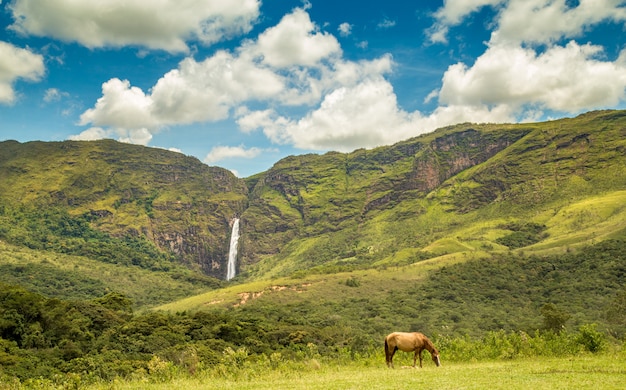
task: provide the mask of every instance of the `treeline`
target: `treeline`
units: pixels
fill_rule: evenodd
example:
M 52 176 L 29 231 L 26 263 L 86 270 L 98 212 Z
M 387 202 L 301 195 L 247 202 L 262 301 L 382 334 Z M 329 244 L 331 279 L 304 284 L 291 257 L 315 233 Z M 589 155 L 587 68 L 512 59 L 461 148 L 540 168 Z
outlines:
M 120 294 L 110 293 L 98 299 L 87 301 L 67 301 L 45 297 L 16 286 L 0 284 L 0 382 L 27 381 L 42 378 L 53 378 L 63 374 L 79 375 L 83 381 L 96 381 L 147 373 L 154 369 L 155 361 L 182 367 L 189 372 L 220 363 L 228 351 L 246 351 L 246 356 L 269 356 L 281 351 L 284 358 L 296 358 L 315 345 L 325 354 L 338 354 L 340 346 L 324 329 L 304 331 L 297 327 L 268 322 L 259 317 L 243 317 L 231 310 L 173 314 L 162 312 L 133 313 L 131 300 Z
M 351 360 L 368 359 L 382 362 L 382 345 L 379 339 L 371 339 L 357 329 L 329 324 L 318 328 L 266 321 L 260 317 L 241 317 L 242 312 L 222 310 L 172 314 L 162 312 L 132 313 L 132 302 L 122 295 L 113 292 L 92 301 L 65 301 L 47 298 L 15 286 L 0 285 L 0 382 L 27 385 L 42 384 L 65 386 L 68 382 L 84 384 L 111 380 L 118 378 L 142 377 L 162 381 L 177 375 L 194 375 L 201 371 L 221 375 L 261 365 L 264 369 L 278 368 L 281 364 L 309 361 L 313 359 Z M 547 329 L 529 334 L 522 332 L 488 332 L 483 338 L 433 336 L 433 340 L 447 361 L 459 361 L 536 356 L 566 356 L 585 352 L 600 352 L 607 348 L 607 337 L 592 325 L 585 325 L 575 332 L 555 331 Z
M 160 312 L 133 314 L 131 301 L 119 293 L 111 293 L 92 301 L 65 301 L 47 298 L 15 286 L 0 285 L 0 381 L 20 381 L 24 383 L 40 378 L 48 379 L 67 374 L 80 377 L 82 382 L 92 382 L 135 375 L 148 375 L 155 370 L 155 364 L 181 369 L 190 374 L 200 369 L 209 369 L 234 359 L 245 361 L 297 361 L 314 356 L 355 359 L 379 354 L 380 343 L 355 329 L 328 324 L 318 328 L 266 321 L 260 317 L 242 317 L 234 311 L 219 311 L 171 314 Z M 490 332 L 483 339 L 473 340 L 468 337 L 434 336 L 434 340 L 448 360 L 548 355 L 559 356 L 585 351 L 598 352 L 604 349 L 607 339 L 594 325 L 581 327 L 577 333 L 547 331 L 530 335 L 522 332 Z

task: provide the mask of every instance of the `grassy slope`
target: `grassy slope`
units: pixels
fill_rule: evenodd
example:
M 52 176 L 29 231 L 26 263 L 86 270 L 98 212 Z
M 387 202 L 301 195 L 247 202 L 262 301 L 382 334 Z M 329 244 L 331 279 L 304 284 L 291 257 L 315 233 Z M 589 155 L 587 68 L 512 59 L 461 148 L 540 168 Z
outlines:
M 425 270 L 511 253 L 544 255 L 564 253 L 583 244 L 626 236 L 626 179 L 624 111 L 590 113 L 578 118 L 527 125 L 458 125 L 389 147 L 323 155 L 293 156 L 279 162 L 271 171 L 247 180 L 252 193 L 250 206 L 242 216 L 241 253 L 264 253 L 254 265 L 244 262 L 238 281 L 252 281 L 167 306 L 171 310 L 205 307 L 210 302 L 224 302 L 227 307 L 240 301 L 238 294 L 271 291 L 262 298 L 292 293 L 304 300 L 342 302 L 342 298 L 331 296 L 337 285 L 350 298 L 352 294 L 382 296 L 396 289 L 406 291 L 426 278 Z M 133 229 L 156 235 L 174 231 L 187 231 L 194 237 L 207 233 L 213 236 L 196 250 L 226 251 L 227 219 L 246 202 L 237 181 L 221 170 L 205 167 L 194 160 L 175 153 L 105 141 L 98 143 L 33 143 L 27 146 L 6 141 L 0 164 L 9 179 L 0 183 L 3 202 L 66 202 L 72 214 L 92 210 L 110 210 L 114 215 L 96 220 L 96 226 L 112 233 Z M 512 250 L 497 241 L 511 233 L 510 222 L 529 222 L 546 225 L 545 236 L 536 244 Z M 507 147 L 474 166 L 451 175 L 454 165 L 478 157 L 486 145 L 494 145 L 504 137 Z M 346 279 L 357 277 L 364 288 L 344 288 Z M 85 273 L 85 283 L 97 290 L 103 287 Z M 277 285 L 307 287 L 281 291 L 271 289 Z M 429 180 L 441 181 L 432 191 L 423 189 Z M 135 298 L 147 304 L 157 293 Z M 432 167 L 434 174 L 428 177 L 419 176 Z M 63 256 L 40 252 L 39 258 Z M 150 282 L 168 286 L 171 274 L 161 282 Z M 37 260 L 28 266 L 45 268 Z M 181 288 L 181 296 L 193 290 Z M 84 272 L 81 266 L 71 272 Z

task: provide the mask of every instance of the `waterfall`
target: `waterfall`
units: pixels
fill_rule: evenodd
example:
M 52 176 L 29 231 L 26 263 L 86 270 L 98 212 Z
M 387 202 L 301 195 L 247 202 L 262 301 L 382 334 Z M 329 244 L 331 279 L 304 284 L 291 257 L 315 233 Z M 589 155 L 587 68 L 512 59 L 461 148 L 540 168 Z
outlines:
M 230 243 L 228 258 L 226 280 L 228 281 L 235 277 L 236 273 L 237 248 L 239 236 L 239 218 L 235 218 L 233 222 Z

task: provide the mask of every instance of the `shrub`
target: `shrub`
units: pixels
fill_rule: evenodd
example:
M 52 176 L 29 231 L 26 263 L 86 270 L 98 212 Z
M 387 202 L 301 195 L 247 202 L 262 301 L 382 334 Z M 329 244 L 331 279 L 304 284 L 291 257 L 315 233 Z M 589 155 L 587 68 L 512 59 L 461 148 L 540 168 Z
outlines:
M 606 340 L 604 334 L 603 334 L 597 330 L 597 324 L 588 324 L 580 327 L 579 332 L 576 338 L 577 342 L 581 345 L 588 351 L 594 353 L 599 352 L 605 348 L 606 344 Z

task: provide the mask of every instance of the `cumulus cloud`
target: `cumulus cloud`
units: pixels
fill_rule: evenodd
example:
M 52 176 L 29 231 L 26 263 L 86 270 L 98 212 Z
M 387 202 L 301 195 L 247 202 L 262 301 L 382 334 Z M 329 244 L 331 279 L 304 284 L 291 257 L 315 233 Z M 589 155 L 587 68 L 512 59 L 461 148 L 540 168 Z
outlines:
M 81 125 L 109 126 L 117 128 L 136 128 L 157 127 L 159 124 L 152 114 L 152 99 L 148 96 L 139 88 L 130 86 L 129 80 L 122 80 L 115 78 L 105 82 L 102 86 L 102 90 L 103 96 L 97 100 L 94 108 L 88 110 L 81 115 L 80 120 Z
M 232 146 L 219 146 L 212 148 L 210 152 L 206 156 L 203 161 L 208 164 L 213 164 L 219 161 L 229 158 L 239 158 L 252 159 L 260 155 L 263 151 L 263 149 L 255 147 L 249 148 L 247 149 L 242 145 L 234 147 Z
M 444 6 L 434 13 L 435 23 L 428 31 L 431 42 L 436 42 L 443 43 L 447 42 L 447 36 L 450 27 L 460 24 L 464 18 L 472 13 L 477 11 L 486 6 L 497 6 L 506 0 L 444 0 Z
M 363 147 L 369 148 L 396 142 L 427 132 L 446 125 L 473 120 L 483 122 L 496 122 L 511 121 L 513 117 L 508 107 L 500 106 L 490 108 L 485 105 L 472 107 L 456 105 L 439 108 L 430 115 L 423 115 L 419 112 L 409 113 L 399 108 L 392 85 L 387 80 L 381 78 L 356 84 L 351 87 L 342 87 L 326 95 L 319 107 L 298 120 L 292 120 L 278 115 L 272 110 L 247 112 L 238 119 L 239 126 L 247 131 L 261 128 L 266 136 L 277 144 L 289 144 L 302 149 L 348 151 Z
M 91 48 L 114 46 L 136 45 L 152 49 L 160 49 L 172 52 L 184 52 L 188 50 L 186 40 L 196 40 L 208 45 L 229 37 L 248 32 L 259 17 L 260 0 L 165 0 L 148 2 L 143 0 L 114 0 L 92 1 L 58 0 L 51 2 L 35 0 L 16 0 L 8 6 L 13 15 L 15 22 L 10 28 L 22 34 L 41 36 L 48 36 L 67 41 L 76 42 Z
M 0 103 L 10 104 L 14 102 L 16 98 L 13 84 L 19 79 L 23 79 L 29 81 L 36 81 L 40 80 L 45 71 L 44 61 L 42 56 L 27 49 L 19 48 L 8 43 L 0 41 Z
M 614 105 L 624 100 L 626 87 L 626 49 L 615 62 L 604 59 L 602 47 L 590 43 L 580 44 L 573 40 L 563 45 L 555 42 L 577 34 L 598 21 L 619 19 L 620 7 L 606 0 L 596 0 L 600 7 L 580 14 L 591 3 L 581 0 L 578 6 L 568 8 L 563 1 L 528 0 L 536 6 L 526 9 L 520 0 L 448 0 L 435 16 L 437 21 L 430 38 L 435 40 L 437 31 L 445 41 L 447 29 L 462 22 L 467 16 L 483 7 L 495 7 L 494 31 L 484 53 L 469 65 L 461 62 L 451 65 L 442 76 L 441 86 L 424 97 L 427 102 L 437 101 L 438 107 L 429 113 L 409 112 L 401 108 L 387 76 L 394 71 L 394 60 L 389 54 L 370 60 L 352 61 L 344 59 L 337 39 L 314 24 L 305 8 L 297 8 L 257 37 L 230 51 L 220 50 L 204 60 L 187 58 L 165 75 L 149 90 L 143 91 L 125 80 L 112 79 L 103 84 L 102 97 L 81 116 L 80 124 L 92 127 L 76 137 L 117 137 L 128 142 L 147 143 L 154 133 L 167 126 L 234 119 L 243 133 L 260 131 L 275 144 L 287 144 L 304 150 L 333 150 L 344 151 L 393 143 L 444 126 L 461 122 L 510 122 L 537 118 L 544 109 L 572 113 L 582 110 Z M 204 161 L 211 164 L 226 158 L 254 158 L 265 151 L 255 148 L 220 146 L 208 153 Z M 541 41 L 525 29 L 515 28 L 514 12 L 537 18 L 528 22 L 544 28 L 545 39 Z M 543 13 L 549 11 L 553 17 L 562 16 L 571 24 L 541 22 Z M 342 26 L 338 33 L 349 31 L 348 26 Z M 608 17 L 608 9 L 616 12 Z
M 626 79 L 626 68 L 624 63 L 601 61 L 596 56 L 603 51 L 601 47 L 588 44 L 580 45 L 575 42 L 571 42 L 564 47 L 558 46 L 551 47 L 541 54 L 537 54 L 534 50 L 517 46 L 512 47 L 497 45 L 490 47 L 484 54 L 480 56 L 471 68 L 461 63 L 451 66 L 444 75 L 442 88 L 439 93 L 439 103 L 450 105 L 487 105 L 508 104 L 518 108 L 524 105 L 534 105 L 557 111 L 572 112 L 606 106 L 613 106 L 625 97 Z
M 626 9 L 622 1 L 610 0 L 581 0 L 575 5 L 565 0 L 446 0 L 443 6 L 434 14 L 435 22 L 428 32 L 432 42 L 446 43 L 449 28 L 460 24 L 467 16 L 485 7 L 491 7 L 497 11 L 496 22 L 497 27 L 491 42 L 504 41 L 508 42 L 549 43 L 564 38 L 570 38 L 578 36 L 589 26 L 605 21 L 622 22 L 626 20 Z
M 623 5 L 623 1 L 607 0 L 580 0 L 577 6 L 569 6 L 567 1 L 563 0 L 556 1 L 536 0 L 512 0 L 502 10 L 498 19 L 498 28 L 492 39 L 493 43 L 506 42 L 514 42 L 537 43 L 541 44 L 554 42 L 562 38 L 579 37 L 587 27 L 605 21 L 622 22 L 626 20 L 626 6 Z
M 81 115 L 80 124 L 121 129 L 147 129 L 154 132 L 165 126 L 223 120 L 229 118 L 235 108 L 249 101 L 272 101 L 285 105 L 315 104 L 326 92 L 343 85 L 351 86 L 369 77 L 377 77 L 391 69 L 392 60 L 389 55 L 370 61 L 351 62 L 341 60 L 338 42 L 332 35 L 320 33 L 304 9 L 295 9 L 292 13 L 283 17 L 280 23 L 262 33 L 256 41 L 248 41 L 233 52 L 221 50 L 202 61 L 186 58 L 174 69 L 167 73 L 147 92 L 131 85 L 129 80 L 111 79 L 102 85 L 102 95 L 93 107 Z
M 253 52 L 261 56 L 265 64 L 280 68 L 300 65 L 305 66 L 315 66 L 322 60 L 333 55 L 339 55 L 341 51 L 340 46 L 336 38 L 330 34 L 317 31 L 317 27 L 312 22 L 308 13 L 304 9 L 298 8 L 291 13 L 284 16 L 278 25 L 268 29 L 259 36 Z
M 97 140 L 104 139 L 110 136 L 112 132 L 98 127 L 93 127 L 83 131 L 77 135 L 73 135 L 69 137 L 70 140 L 81 141 L 92 141 Z
M 443 76 L 441 89 L 432 93 L 429 98 L 438 97 L 441 106 L 493 107 L 505 104 L 519 118 L 536 116 L 538 111 L 549 110 L 574 113 L 589 109 L 613 106 L 624 100 L 626 88 L 626 70 L 623 53 L 615 62 L 604 59 L 604 48 L 590 43 L 580 44 L 573 39 L 596 24 L 608 21 L 621 22 L 626 21 L 626 8 L 621 1 L 607 0 L 581 0 L 576 4 L 560 0 L 450 0 L 435 14 L 436 22 L 431 31 L 431 40 L 444 42 L 449 28 L 462 22 L 465 17 L 485 6 L 491 6 L 497 11 L 494 22 L 495 28 L 485 51 L 471 66 L 461 63 L 451 65 Z M 570 40 L 565 45 L 559 43 L 564 40 Z

